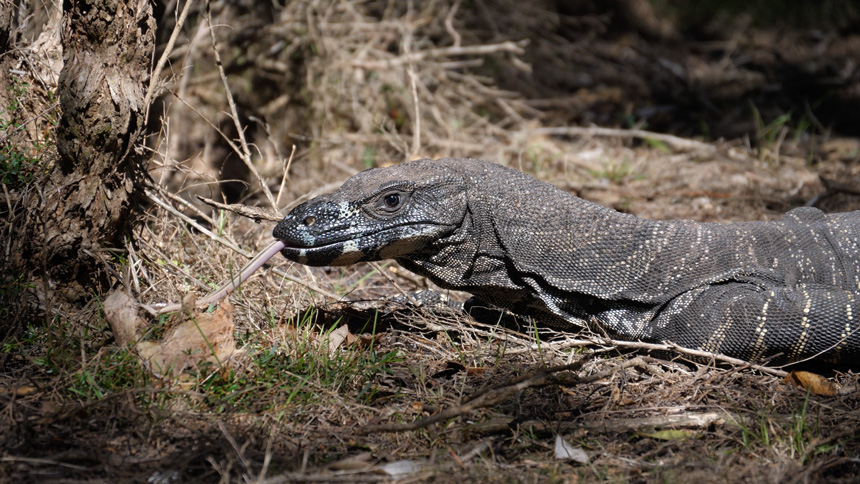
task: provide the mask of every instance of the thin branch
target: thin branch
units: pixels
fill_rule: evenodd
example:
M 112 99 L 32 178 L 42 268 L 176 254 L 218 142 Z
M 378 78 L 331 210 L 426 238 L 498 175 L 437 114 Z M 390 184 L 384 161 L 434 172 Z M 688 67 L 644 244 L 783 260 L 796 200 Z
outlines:
M 151 102 L 155 95 L 154 93 L 162 71 L 172 51 L 174 45 L 181 31 L 191 6 L 196 3 L 191 0 L 186 0 L 186 3 L 176 23 L 166 46 L 155 68 L 150 76 L 150 83 L 144 101 L 145 113 L 144 124 L 147 122 L 150 109 Z
M 421 147 L 421 115 L 419 99 L 417 89 L 417 76 L 415 72 L 413 64 L 410 63 L 407 72 L 410 79 L 412 98 L 414 105 L 414 118 L 412 142 L 410 153 L 410 159 L 414 159 L 417 158 Z
M 209 29 L 213 53 L 215 57 L 216 65 L 222 81 L 233 121 L 239 137 L 241 147 L 241 151 L 236 150 L 237 155 L 240 157 L 257 180 L 270 203 L 276 212 L 278 209 L 276 202 L 270 190 L 252 163 L 250 150 L 246 140 L 243 127 L 240 122 L 236 107 L 223 66 L 219 52 L 217 48 L 217 43 L 211 18 L 211 8 L 210 1 L 206 0 L 206 18 L 209 25 Z
M 784 377 L 789 373 L 779 369 L 749 362 L 744 360 L 716 353 L 686 348 L 670 342 L 664 343 L 651 343 L 636 341 L 630 341 L 599 337 L 594 338 L 574 339 L 557 342 L 542 343 L 541 346 L 551 346 L 558 349 L 580 346 L 593 346 L 616 347 L 657 351 L 674 352 L 706 360 L 716 361 L 740 367 L 749 368 L 767 374 L 779 377 Z M 536 349 L 538 345 L 531 345 L 527 349 Z
M 297 145 L 293 144 L 289 158 L 284 169 L 281 182 L 279 187 L 278 194 L 276 201 L 276 204 L 279 204 L 282 195 L 284 191 L 284 187 L 286 182 L 288 178 L 289 171 L 293 160 L 294 155 L 296 151 L 296 146 Z
M 518 421 L 513 417 L 497 417 L 485 422 L 477 424 L 470 428 L 471 433 L 482 435 L 506 431 L 514 424 L 522 428 L 527 428 L 537 431 L 549 431 L 555 433 L 586 430 L 597 432 L 614 432 L 618 433 L 670 427 L 675 428 L 707 428 L 713 425 L 723 425 L 727 423 L 739 423 L 745 420 L 742 416 L 723 411 L 724 412 L 696 412 L 673 415 L 658 415 L 634 418 L 609 418 L 593 421 L 579 419 L 548 423 L 544 421 L 534 420 Z
M 445 29 L 453 39 L 453 47 L 460 47 L 461 41 L 461 36 L 456 30 L 453 25 L 453 20 L 461 4 L 461 0 L 456 0 L 454 4 L 451 8 L 446 16 L 444 23 Z
M 407 292 L 395 281 L 391 275 L 384 271 L 384 269 L 376 262 L 369 262 L 370 265 L 391 284 L 393 285 L 395 289 L 399 292 L 412 304 L 417 307 L 421 306 L 421 303 L 415 299 L 412 295 Z
M 284 218 L 277 214 L 273 215 L 270 210 L 265 209 L 258 207 L 241 204 L 225 204 L 199 195 L 195 195 L 199 200 L 206 204 L 216 208 L 229 211 L 248 218 L 252 219 L 256 222 L 263 220 L 277 222 Z

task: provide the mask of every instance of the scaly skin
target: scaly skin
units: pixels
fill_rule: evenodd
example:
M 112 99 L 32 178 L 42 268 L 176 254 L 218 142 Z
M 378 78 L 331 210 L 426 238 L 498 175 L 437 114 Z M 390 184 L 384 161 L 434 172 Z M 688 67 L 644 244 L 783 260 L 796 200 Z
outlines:
M 622 338 L 666 342 L 752 360 L 778 355 L 773 361 L 794 361 L 810 358 L 852 364 L 860 353 L 860 335 L 855 317 L 860 311 L 860 212 L 826 215 L 814 208 L 795 209 L 778 221 L 720 224 L 642 219 L 590 203 L 524 174 L 492 163 L 468 159 L 420 160 L 359 173 L 334 192 L 298 206 L 273 230 L 274 237 L 285 244 L 281 253 L 290 260 L 309 265 L 346 265 L 361 261 L 392 259 L 443 287 L 467 291 L 488 302 L 561 328 L 581 327 L 583 319 L 594 319 L 606 330 Z

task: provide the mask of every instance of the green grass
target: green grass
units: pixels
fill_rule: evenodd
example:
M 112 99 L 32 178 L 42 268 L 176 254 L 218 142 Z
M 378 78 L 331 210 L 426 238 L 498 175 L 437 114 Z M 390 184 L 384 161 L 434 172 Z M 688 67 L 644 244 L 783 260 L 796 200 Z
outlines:
M 84 401 L 99 400 L 113 393 L 128 389 L 146 388 L 154 383 L 154 379 L 146 368 L 142 365 L 133 351 L 124 348 L 120 348 L 113 351 L 102 352 L 95 359 L 72 374 L 68 390 L 73 396 Z M 148 403 L 147 398 L 139 399 L 139 403 Z
M 785 113 L 768 122 L 764 120 L 760 112 L 755 105 L 751 103 L 750 106 L 755 128 L 755 133 L 757 145 L 761 148 L 771 150 L 783 134 L 781 134 L 791 120 L 792 112 Z
M 791 411 L 790 415 L 778 415 L 775 409 L 763 409 L 758 411 L 754 418 L 738 421 L 739 437 L 739 442 L 744 450 L 755 453 L 766 453 L 773 452 L 784 455 L 791 459 L 798 460 L 800 464 L 806 465 L 817 455 L 831 452 L 837 448 L 836 444 L 828 443 L 822 438 L 817 419 L 809 414 L 810 402 L 810 395 L 808 391 L 803 400 L 799 401 L 797 407 Z
M 637 178 L 631 162 L 626 156 L 625 158 L 620 161 L 610 161 L 604 164 L 603 168 L 600 170 L 589 170 L 589 173 L 595 178 L 609 181 L 610 183 L 619 184 L 630 178 Z
M 35 288 L 35 283 L 28 281 L 23 274 L 11 275 L 13 274 L 5 274 L 0 281 L 0 319 L 9 317 L 12 310 L 12 305 L 21 300 L 25 293 Z
M 240 410 L 259 412 L 318 402 L 327 395 L 358 393 L 356 398 L 363 402 L 372 401 L 377 393 L 375 379 L 378 374 L 389 371 L 389 366 L 401 360 L 396 352 L 380 352 L 372 345 L 367 349 L 344 345 L 329 351 L 327 333 L 311 323 L 315 314 L 311 309 L 296 323 L 295 330 L 285 340 L 273 342 L 262 334 L 248 338 L 244 350 L 249 361 L 247 365 L 218 367 L 214 364 L 204 365 L 190 373 L 194 390 L 203 395 L 202 406 L 217 413 Z
M 290 331 L 245 333 L 241 338 L 243 354 L 230 364 L 203 363 L 174 380 L 155 378 L 133 350 L 108 344 L 95 351 L 90 347 L 94 336 L 91 331 L 56 318 L 48 324 L 30 324 L 14 339 L 4 342 L 3 352 L 24 355 L 36 371 L 36 378 L 59 390 L 60 394 L 83 403 L 97 401 L 125 392 L 130 393 L 139 408 L 166 408 L 181 400 L 184 408 L 219 414 L 238 411 L 254 413 L 272 411 L 287 415 L 309 404 L 321 404 L 346 394 L 359 403 L 370 403 L 379 396 L 378 376 L 403 360 L 397 351 L 381 351 L 372 343 L 366 347 L 344 343 L 333 349 L 329 348 L 328 337 L 332 329 L 324 330 L 314 323 L 316 310 L 310 309 L 295 320 L 282 322 Z M 160 316 L 147 334 L 145 339 L 158 339 L 169 325 L 167 316 Z M 375 321 L 368 321 L 368 329 L 375 329 Z M 99 328 L 107 324 L 97 317 Z
M 20 135 L 25 128 L 26 123 L 32 121 L 34 115 L 26 101 L 31 86 L 27 83 L 14 76 L 10 76 L 10 84 L 7 88 L 8 101 L 5 106 L 0 106 L 0 183 L 11 189 L 18 189 L 31 183 L 40 174 L 44 171 L 43 157 L 54 142 L 54 129 L 46 131 L 43 138 L 22 143 Z M 55 126 L 59 115 L 57 109 L 50 109 L 48 121 L 51 126 Z M 47 95 L 48 102 L 54 103 L 54 94 L 50 91 Z
M 366 169 L 374 168 L 377 164 L 377 160 L 378 154 L 376 147 L 368 145 L 366 145 L 363 150 L 361 158 L 362 166 Z

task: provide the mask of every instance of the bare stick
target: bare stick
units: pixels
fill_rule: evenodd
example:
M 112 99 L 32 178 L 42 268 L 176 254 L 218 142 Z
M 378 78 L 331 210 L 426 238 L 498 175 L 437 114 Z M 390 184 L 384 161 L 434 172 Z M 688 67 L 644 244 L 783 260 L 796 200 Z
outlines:
M 296 150 L 296 146 L 297 145 L 293 144 L 289 158 L 283 172 L 282 179 L 279 187 L 278 194 L 276 201 L 277 206 L 283 193 L 285 184 L 288 177 L 289 170 Z
M 217 132 L 233 151 L 241 156 L 240 148 L 219 128 L 193 106 L 186 101 L 176 93 L 173 93 L 175 97 L 210 126 L 213 130 Z
M 271 271 L 279 276 L 290 281 L 308 288 L 313 291 L 323 295 L 335 301 L 342 301 L 343 297 L 321 288 L 313 283 L 309 282 L 288 274 L 276 268 Z
M 419 99 L 417 89 L 417 83 L 416 76 L 413 64 L 410 63 L 407 72 L 409 76 L 410 80 L 412 95 L 414 106 L 414 120 L 412 142 L 410 153 L 410 159 L 414 159 L 417 157 L 421 147 L 421 116 Z
M 652 132 L 638 129 L 616 129 L 593 126 L 591 127 L 555 127 L 539 128 L 534 130 L 535 133 L 541 134 L 561 136 L 584 136 L 633 138 L 652 139 L 663 142 L 671 146 L 677 150 L 700 151 L 707 153 L 712 153 L 716 151 L 715 147 L 706 143 L 665 134 Z
M 187 1 L 185 7 L 179 17 L 166 47 L 155 68 L 150 74 L 150 82 L 143 102 L 144 116 L 144 126 L 147 122 L 150 109 L 151 102 L 154 95 L 155 88 L 165 64 L 169 58 L 174 44 L 180 32 L 190 7 L 193 2 Z M 121 158 L 124 159 L 128 156 L 132 149 L 136 147 L 138 143 L 129 143 L 124 152 Z M 142 134 L 141 131 L 138 135 Z
M 270 210 L 264 209 L 258 207 L 241 204 L 225 204 L 199 195 L 195 195 L 199 200 L 206 204 L 219 209 L 230 211 L 244 217 L 250 218 L 258 222 L 263 220 L 278 222 L 283 218 L 278 215 L 273 215 Z
M 673 352 L 713 361 L 749 368 L 764 373 L 784 378 L 788 373 L 779 369 L 749 362 L 744 360 L 706 351 L 686 348 L 670 342 L 664 343 L 649 343 L 637 341 L 629 341 L 595 337 L 595 338 L 574 339 L 556 342 L 542 343 L 541 347 L 550 347 L 558 349 L 581 346 L 593 346 L 616 347 L 657 351 Z M 511 350 L 515 353 L 537 349 L 536 344 L 521 350 Z
M 461 41 L 461 36 L 456 30 L 453 25 L 453 20 L 461 4 L 461 0 L 455 0 L 454 4 L 451 8 L 446 16 L 444 23 L 446 30 L 453 39 L 453 47 L 460 47 Z
M 421 306 L 420 302 L 415 299 L 412 295 L 407 292 L 386 272 L 379 265 L 377 262 L 368 262 L 372 267 L 390 283 L 412 304 L 417 307 Z
M 209 24 L 209 29 L 213 52 L 218 70 L 223 84 L 230 109 L 232 118 L 240 140 L 241 150 L 236 152 L 244 162 L 259 183 L 262 190 L 271 204 L 274 210 L 278 210 L 276 202 L 270 190 L 252 163 L 250 151 L 248 147 L 243 128 L 240 123 L 236 107 L 217 47 L 217 42 L 214 33 L 214 27 L 211 20 L 211 8 L 210 1 L 206 0 L 206 17 Z
M 520 428 L 528 428 L 540 431 L 551 431 L 555 433 L 563 433 L 571 431 L 586 430 L 601 432 L 626 432 L 669 427 L 676 428 L 706 428 L 712 425 L 722 425 L 728 422 L 734 423 L 743 422 L 744 418 L 740 415 L 726 412 L 690 412 L 676 415 L 662 415 L 634 418 L 616 418 L 591 421 L 579 419 L 548 423 L 544 421 L 532 420 L 521 421 L 516 423 Z M 489 421 L 477 424 L 470 429 L 477 434 L 486 434 L 505 431 L 515 422 L 515 417 L 496 417 Z
M 165 189 L 160 185 L 156 185 L 152 187 L 162 195 L 168 198 L 194 212 L 199 217 L 213 226 L 217 226 L 216 222 L 210 215 L 205 213 L 196 206 L 190 203 L 181 197 L 176 195 Z
M 168 42 L 155 68 L 151 74 L 149 86 L 144 101 L 145 111 L 144 124 L 148 119 L 151 102 L 154 96 L 155 89 L 160 77 L 160 75 L 172 51 L 174 45 L 180 33 L 191 7 L 195 2 L 191 1 L 187 1 L 175 25 Z
M 510 52 L 521 56 L 525 52 L 524 47 L 528 41 L 511 42 L 513 41 L 506 41 L 500 43 L 483 45 L 467 46 L 455 46 L 431 49 L 403 55 L 389 60 L 373 61 L 352 61 L 351 66 L 367 69 L 378 69 L 391 68 L 432 58 L 453 56 L 472 55 L 484 55 L 499 52 Z
M 155 203 L 169 212 L 182 220 L 212 239 L 245 256 L 251 258 L 250 252 L 245 251 L 233 242 L 220 237 L 198 223 L 158 197 L 158 195 L 148 188 L 145 191 L 146 195 Z

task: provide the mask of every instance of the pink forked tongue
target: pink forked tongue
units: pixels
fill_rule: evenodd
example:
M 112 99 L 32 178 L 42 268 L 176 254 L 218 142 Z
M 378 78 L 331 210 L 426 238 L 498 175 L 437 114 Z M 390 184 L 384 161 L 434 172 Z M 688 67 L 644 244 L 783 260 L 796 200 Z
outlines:
M 232 292 L 244 282 L 254 272 L 285 247 L 285 245 L 282 241 L 276 240 L 255 257 L 247 264 L 243 267 L 237 277 L 229 280 L 213 292 L 202 298 L 196 301 L 195 305 L 199 307 L 206 306 L 215 302 Z M 182 309 L 182 304 L 171 304 L 157 309 L 157 314 L 161 314 L 178 311 Z

